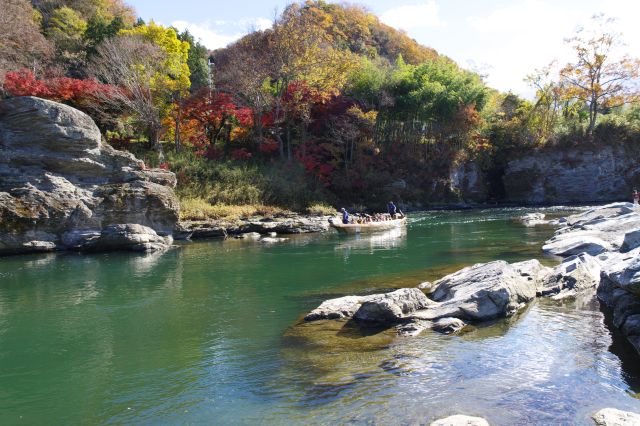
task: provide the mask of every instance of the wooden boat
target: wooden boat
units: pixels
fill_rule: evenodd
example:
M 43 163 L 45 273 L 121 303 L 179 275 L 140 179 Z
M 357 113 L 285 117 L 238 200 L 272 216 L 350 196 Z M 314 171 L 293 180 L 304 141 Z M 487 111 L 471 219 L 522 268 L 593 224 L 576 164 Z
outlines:
M 349 234 L 357 234 L 372 233 L 391 230 L 392 229 L 406 225 L 406 216 L 401 218 L 389 220 L 364 223 L 359 224 L 357 223 L 343 224 L 339 218 L 333 218 L 329 219 L 330 225 L 340 233 Z

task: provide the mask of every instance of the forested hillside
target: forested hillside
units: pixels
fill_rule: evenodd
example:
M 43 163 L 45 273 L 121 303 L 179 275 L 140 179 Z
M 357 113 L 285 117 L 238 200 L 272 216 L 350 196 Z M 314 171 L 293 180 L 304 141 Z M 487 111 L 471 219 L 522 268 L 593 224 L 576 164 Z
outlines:
M 67 103 L 92 115 L 111 144 L 138 154 L 149 165 L 175 170 L 186 216 L 219 216 L 235 210 L 228 206 L 246 206 L 242 212 L 264 209 L 266 205 L 298 210 L 338 204 L 378 208 L 391 198 L 417 206 L 461 201 L 461 195 L 450 183 L 450 171 L 458 164 L 474 162 L 489 183 L 484 198 L 500 201 L 503 167 L 511 157 L 552 145 L 632 143 L 638 140 L 639 112 L 637 105 L 638 61 L 630 57 L 615 60 L 608 54 L 620 37 L 607 31 L 604 17 L 596 18 L 602 25 L 598 33 L 578 32 L 571 40 L 577 56 L 559 69 L 533 70 L 529 80 L 538 92 L 535 101 L 524 100 L 511 93 L 500 93 L 486 86 L 480 76 L 385 24 L 363 7 L 310 0 L 289 5 L 268 30 L 252 32 L 226 48 L 210 52 L 189 34 L 137 19 L 134 11 L 119 0 L 32 1 L 9 0 L 0 14 L 0 74 L 4 96 L 34 95 Z

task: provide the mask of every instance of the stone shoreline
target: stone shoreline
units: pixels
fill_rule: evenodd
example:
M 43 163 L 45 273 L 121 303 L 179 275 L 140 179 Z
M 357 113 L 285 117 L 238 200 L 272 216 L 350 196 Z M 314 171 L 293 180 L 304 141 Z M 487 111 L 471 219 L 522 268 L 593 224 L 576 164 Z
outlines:
M 174 233 L 174 239 L 194 239 L 239 237 L 244 234 L 255 233 L 272 236 L 273 233 L 283 235 L 324 232 L 329 229 L 329 216 L 294 214 L 285 214 L 272 217 L 253 217 L 240 219 L 235 221 L 221 220 L 180 221 Z

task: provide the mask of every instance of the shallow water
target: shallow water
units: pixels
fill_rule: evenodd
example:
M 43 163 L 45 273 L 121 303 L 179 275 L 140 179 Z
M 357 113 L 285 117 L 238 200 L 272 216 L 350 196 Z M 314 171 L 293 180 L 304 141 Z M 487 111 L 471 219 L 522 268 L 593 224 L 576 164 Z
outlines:
M 122 253 L 87 255 L 63 254 L 0 258 L 0 424 L 154 423 L 259 424 L 424 424 L 440 416 L 458 413 L 484 416 L 494 425 L 529 424 L 590 424 L 589 415 L 606 406 L 640 411 L 640 362 L 623 340 L 611 333 L 596 301 L 585 298 L 572 302 L 537 301 L 515 317 L 479 327 L 456 337 L 427 332 L 415 338 L 396 338 L 391 330 L 363 330 L 348 322 L 301 323 L 300 318 L 326 298 L 419 284 L 473 263 L 501 258 L 512 262 L 537 257 L 551 265 L 558 260 L 541 257 L 540 245 L 554 231 L 546 227 L 526 228 L 515 219 L 529 210 L 505 209 L 480 211 L 413 214 L 406 231 L 359 238 L 329 234 L 297 237 L 273 246 L 244 240 L 211 241 L 183 244 L 167 253 L 145 256 Z

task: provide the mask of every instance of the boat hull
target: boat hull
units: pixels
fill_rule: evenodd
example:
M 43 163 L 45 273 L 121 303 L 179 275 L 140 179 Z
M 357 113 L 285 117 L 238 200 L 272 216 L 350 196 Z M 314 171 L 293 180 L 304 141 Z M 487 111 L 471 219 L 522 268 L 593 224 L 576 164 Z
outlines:
M 378 222 L 373 222 L 362 224 L 342 224 L 344 223 L 334 221 L 330 223 L 331 227 L 335 229 L 340 233 L 347 234 L 366 234 L 386 231 L 406 225 L 407 219 L 405 218 L 391 220 Z

